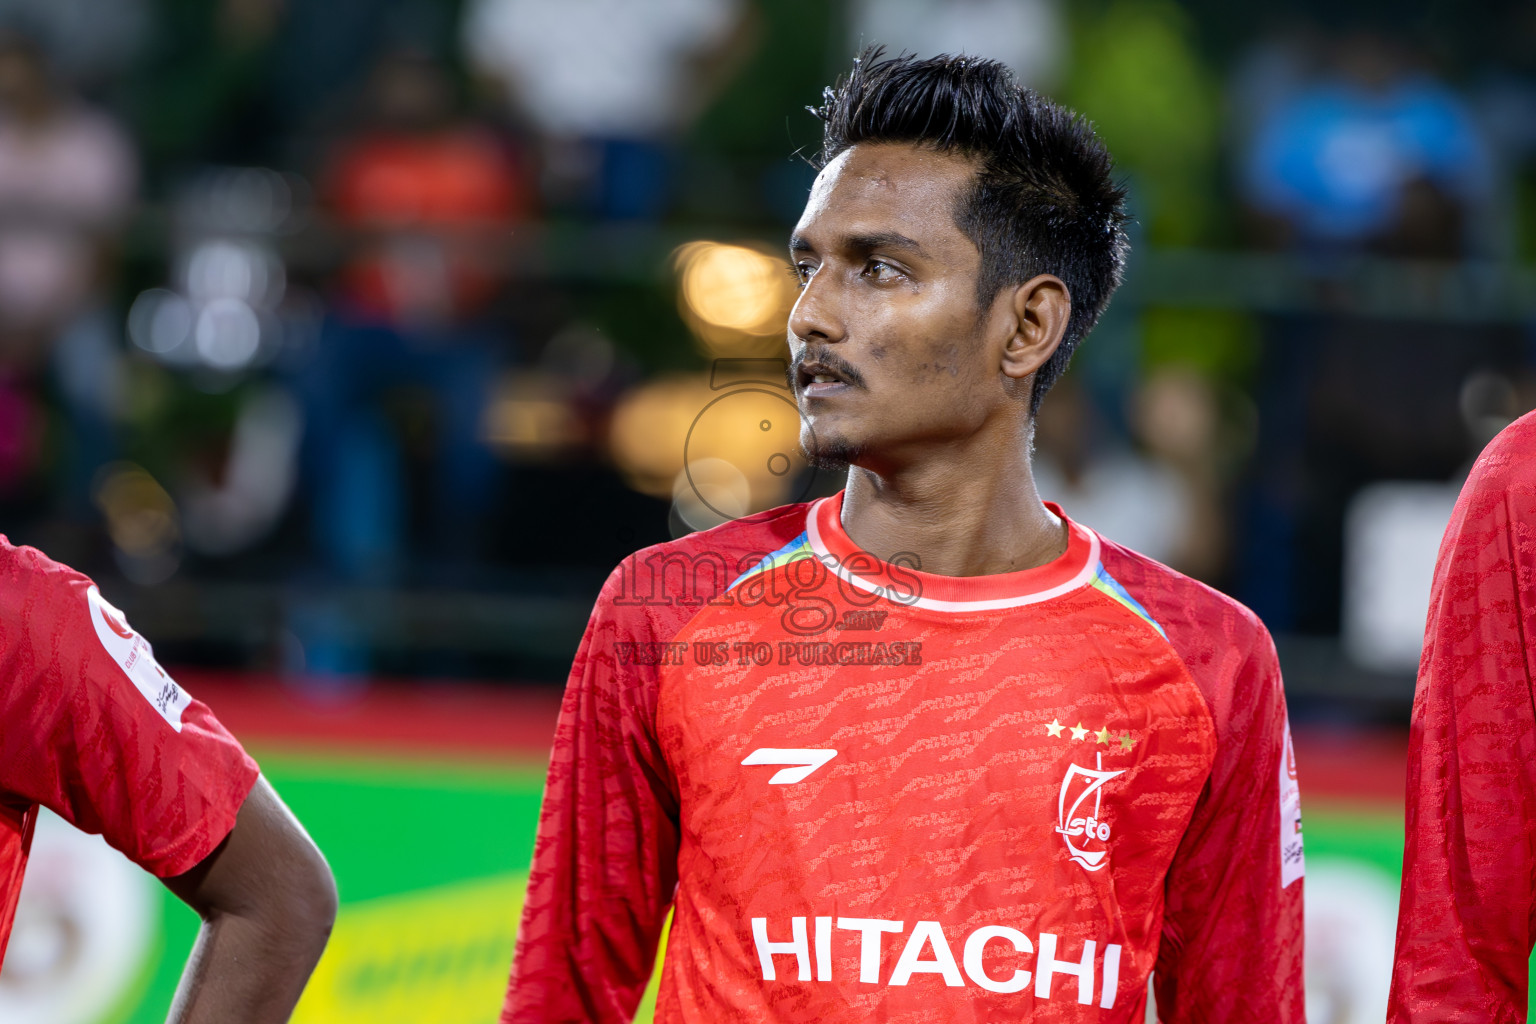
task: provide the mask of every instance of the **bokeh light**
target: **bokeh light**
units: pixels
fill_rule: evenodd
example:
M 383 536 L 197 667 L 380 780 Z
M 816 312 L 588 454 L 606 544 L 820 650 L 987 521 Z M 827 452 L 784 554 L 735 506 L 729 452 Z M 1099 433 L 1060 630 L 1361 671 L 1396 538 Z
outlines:
M 97 474 L 93 491 L 94 500 L 105 521 L 107 532 L 114 546 L 119 567 L 128 578 L 143 585 L 159 582 L 173 574 L 180 563 L 181 523 L 177 506 L 165 488 L 143 466 L 124 461 L 105 465 Z
M 716 394 L 696 416 L 686 442 L 686 469 L 698 480 L 695 464 L 712 460 L 732 465 L 748 488 L 745 511 L 761 511 L 793 499 L 790 490 L 808 468 L 799 444 L 800 418 L 797 410 L 785 391 L 750 386 Z M 743 514 L 720 506 L 717 511 L 729 517 Z
M 799 446 L 800 418 L 786 391 L 757 385 L 714 387 L 701 376 L 681 375 L 655 380 L 631 392 L 618 406 L 611 421 L 609 445 L 612 458 L 630 486 L 654 497 L 672 497 L 677 515 L 693 529 L 708 528 L 726 520 L 761 511 L 800 496 L 792 492 L 805 484 L 809 467 Z
M 612 459 L 628 484 L 637 491 L 656 497 L 671 497 L 675 479 L 683 469 L 688 435 L 693 422 L 714 396 L 704 376 L 691 374 L 678 374 L 658 378 L 631 391 L 617 404 L 610 423 L 609 448 Z
M 501 381 L 485 416 L 484 438 L 510 456 L 535 461 L 548 460 L 565 454 L 584 437 L 583 425 L 571 401 L 570 387 L 565 377 L 545 372 L 524 372 L 508 376 Z
M 672 254 L 679 280 L 679 308 L 687 324 L 709 352 L 719 355 L 770 354 L 781 351 L 789 314 L 797 292 L 784 259 L 751 246 L 696 240 L 680 247 Z
M 752 485 L 739 468 L 726 460 L 715 458 L 703 458 L 690 461 L 674 480 L 672 491 L 675 510 L 684 523 L 695 530 L 711 528 L 751 512 Z

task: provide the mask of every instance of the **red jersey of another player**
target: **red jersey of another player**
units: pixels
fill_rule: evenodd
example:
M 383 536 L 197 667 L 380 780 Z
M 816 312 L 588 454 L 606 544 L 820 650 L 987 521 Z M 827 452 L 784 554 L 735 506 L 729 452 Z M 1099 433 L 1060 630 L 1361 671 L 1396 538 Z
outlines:
M 233 827 L 237 813 L 258 777 L 258 768 L 203 704 L 191 699 L 156 663 L 149 645 L 101 595 L 89 579 L 30 548 L 16 547 L 0 536 L 0 958 L 10 932 L 38 806 L 46 806 L 83 831 L 103 834 L 109 843 L 157 877 L 170 877 L 187 871 L 211 854 Z
M 1459 1020 L 1509 1023 L 1526 1020 L 1528 963 L 1536 933 L 1536 585 L 1536 414 L 1529 414 L 1502 432 L 1479 457 L 1456 505 L 1439 552 L 1413 711 L 1408 777 L 1405 857 L 1390 1016 L 1393 1022 Z
M 1268 634 L 1250 612 L 1211 590 L 1070 523 L 1068 551 L 1039 568 L 997 576 L 947 578 L 861 553 L 840 528 L 841 496 L 791 507 L 636 553 L 615 571 L 602 591 L 573 668 L 559 726 L 503 1022 L 629 1021 L 650 973 L 665 914 L 674 909 L 656 1018 L 662 1022 L 1141 1021 L 1151 972 L 1165 1021 L 1302 1022 L 1301 823 L 1278 666 Z

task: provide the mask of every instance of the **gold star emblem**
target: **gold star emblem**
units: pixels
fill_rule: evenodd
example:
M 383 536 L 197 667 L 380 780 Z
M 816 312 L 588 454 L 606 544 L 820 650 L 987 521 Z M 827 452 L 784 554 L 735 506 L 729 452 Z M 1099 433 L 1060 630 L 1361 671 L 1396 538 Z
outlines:
M 1080 721 L 1077 726 L 1070 729 L 1073 740 L 1083 740 L 1088 735 L 1089 730 L 1081 725 Z
M 1106 726 L 1094 734 L 1097 743 L 1106 744 L 1110 743 L 1111 735 L 1109 731 Z
M 1128 751 L 1133 747 L 1134 741 L 1129 733 L 1124 733 L 1120 738 L 1120 744 L 1123 750 Z
M 1053 737 L 1061 737 L 1064 727 L 1057 719 L 1053 719 L 1053 721 L 1045 726 L 1049 735 Z

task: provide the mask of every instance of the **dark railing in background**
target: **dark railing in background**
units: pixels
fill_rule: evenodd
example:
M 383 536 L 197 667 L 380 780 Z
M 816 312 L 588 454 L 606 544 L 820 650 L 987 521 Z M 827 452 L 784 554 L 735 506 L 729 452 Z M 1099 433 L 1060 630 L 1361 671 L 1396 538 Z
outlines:
M 139 626 L 171 655 L 214 664 L 271 663 L 296 604 L 333 606 L 366 635 L 388 664 L 410 665 L 412 651 L 461 651 L 473 673 L 548 681 L 561 680 L 584 624 L 596 580 L 583 568 L 562 585 L 512 580 L 485 590 L 330 588 L 182 577 L 149 588 L 126 584 L 120 602 Z M 1144 307 L 1231 311 L 1267 315 L 1307 314 L 1448 324 L 1521 324 L 1536 321 L 1536 267 L 1501 261 L 1430 262 L 1363 257 L 1312 258 L 1271 252 L 1144 248 L 1134 254 L 1130 278 L 1117 301 L 1121 317 Z M 695 239 L 753 240 L 775 248 L 784 241 L 765 230 L 715 225 L 673 226 L 531 222 L 515 226 L 501 251 L 509 280 L 525 282 L 670 286 L 675 250 Z M 1411 677 L 1365 671 L 1351 664 L 1332 637 L 1283 636 L 1278 639 L 1289 688 L 1300 703 L 1340 704 L 1365 717 L 1401 718 L 1413 694 Z M 295 279 L 321 280 L 340 264 L 353 243 L 346 229 L 313 212 L 301 212 L 280 232 L 264 232 Z M 131 267 L 165 266 L 172 257 L 178 217 L 168 206 L 144 205 L 125 228 L 123 254 Z

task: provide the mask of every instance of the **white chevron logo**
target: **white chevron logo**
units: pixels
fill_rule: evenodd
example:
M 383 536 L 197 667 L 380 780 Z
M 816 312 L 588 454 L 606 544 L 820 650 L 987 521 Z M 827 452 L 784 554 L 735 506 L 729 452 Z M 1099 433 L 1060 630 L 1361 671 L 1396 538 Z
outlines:
M 753 751 L 740 763 L 744 766 L 789 765 L 769 778 L 769 784 L 793 784 L 803 780 L 834 758 L 838 752 L 830 749 L 778 748 L 760 748 Z

